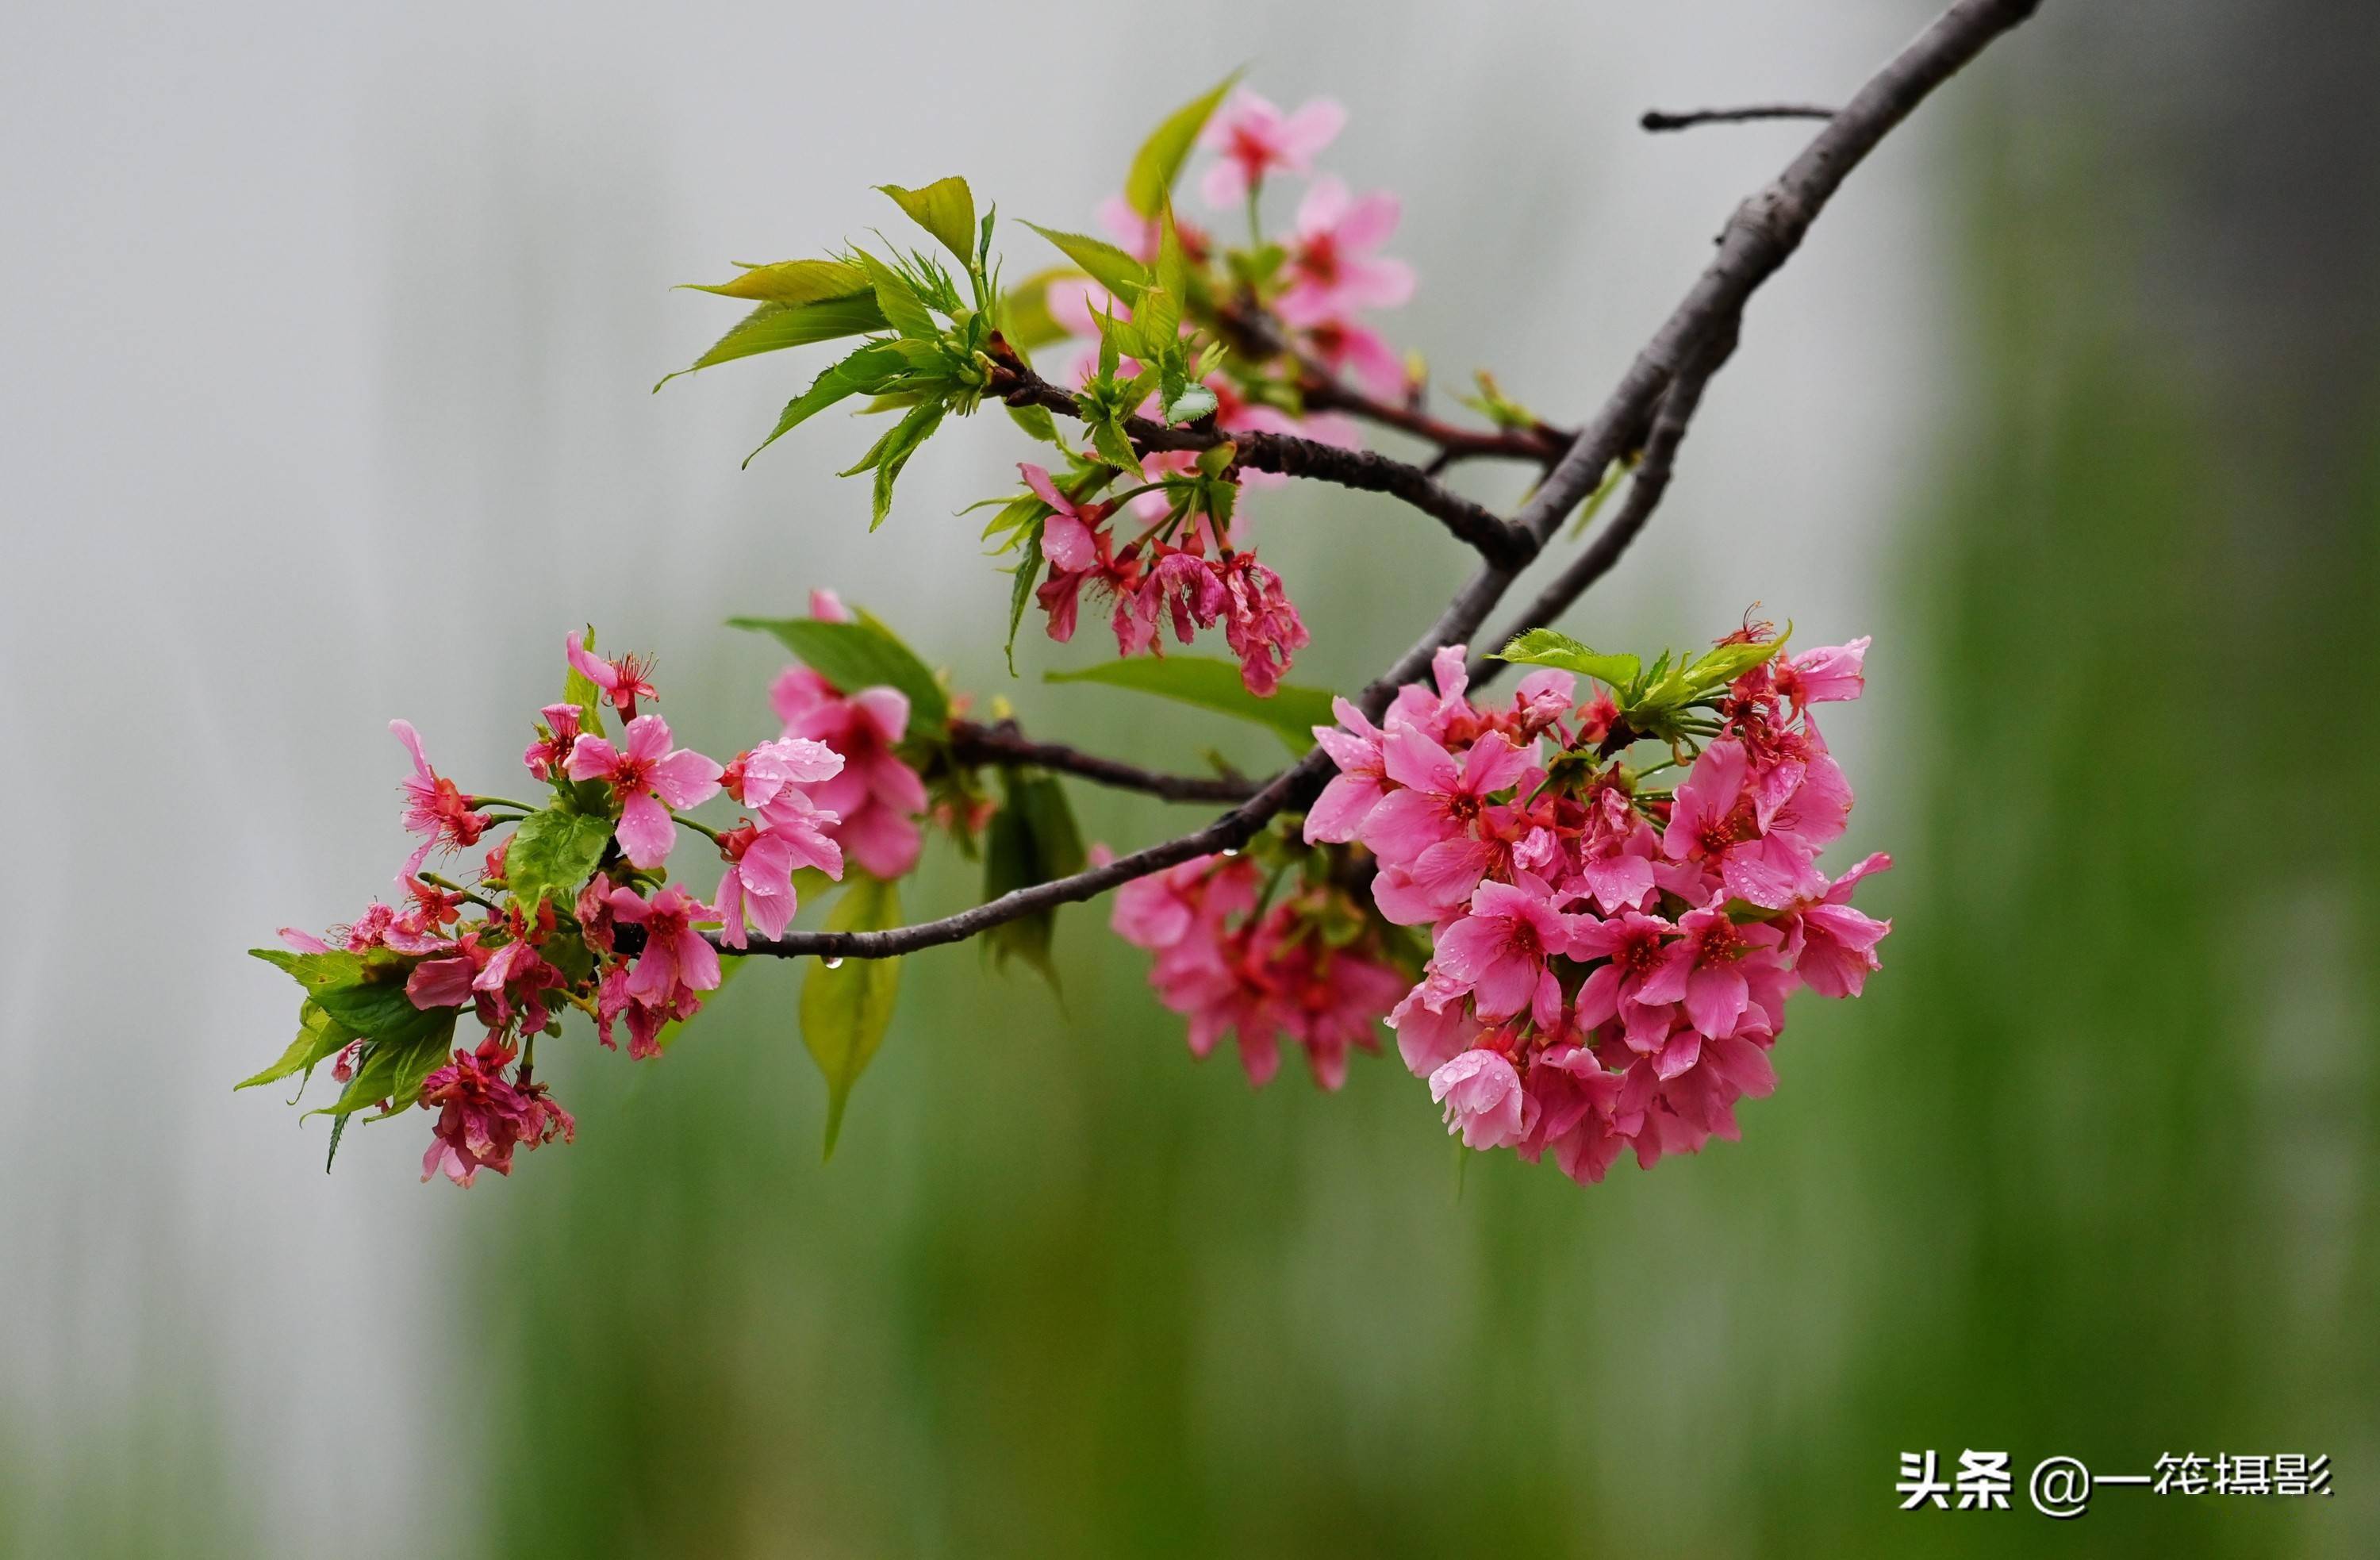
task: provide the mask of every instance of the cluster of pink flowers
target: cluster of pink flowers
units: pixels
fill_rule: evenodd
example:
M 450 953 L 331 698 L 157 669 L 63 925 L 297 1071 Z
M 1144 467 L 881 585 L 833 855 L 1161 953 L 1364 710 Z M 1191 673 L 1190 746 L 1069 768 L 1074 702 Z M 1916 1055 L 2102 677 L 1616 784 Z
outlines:
M 597 712 L 566 702 L 546 706 L 522 762 L 531 777 L 555 787 L 553 809 L 610 819 L 610 838 L 573 893 L 511 897 L 512 835 L 489 849 L 470 887 L 424 871 L 433 854 L 455 852 L 538 811 L 528 805 L 468 794 L 431 765 L 411 725 L 392 723 L 414 766 L 403 786 L 405 827 L 422 837 L 399 873 L 404 908 L 378 902 L 326 938 L 285 927 L 282 940 L 297 953 L 374 956 L 375 981 L 400 976 L 407 1001 L 419 1012 L 469 1011 L 486 1038 L 424 1078 L 418 1099 L 381 1102 L 384 1109 L 420 1104 L 438 1113 L 423 1178 L 441 1172 L 468 1187 L 481 1168 L 509 1175 L 514 1149 L 570 1138 L 575 1124 L 531 1077 L 528 1049 L 571 1006 L 588 1013 L 606 1048 L 625 1023 L 631 1057 L 656 1056 L 665 1027 L 693 1018 L 722 975 L 707 927 L 729 948 L 747 946 L 748 927 L 780 937 L 798 910 L 797 871 L 842 878 L 846 853 L 871 875 L 895 878 L 916 866 L 928 798 L 920 775 L 893 751 L 907 725 L 907 699 L 890 687 L 843 691 L 807 668 L 789 667 L 771 690 L 784 731 L 722 764 L 676 742 L 663 716 L 638 707 L 657 699 L 645 661 L 597 656 L 573 632 L 565 658 L 625 723 L 617 741 L 601 734 Z M 711 904 L 666 878 L 680 825 L 698 828 L 716 843 L 724 869 Z M 732 826 L 715 831 L 681 815 L 724 792 L 749 811 Z M 342 1084 L 355 1077 L 369 1035 L 341 1051 L 333 1071 Z M 817 616 L 850 620 L 831 591 L 812 599 Z
M 1124 940 L 1155 953 L 1150 981 L 1165 1006 L 1188 1018 L 1189 1048 L 1202 1059 L 1231 1031 L 1250 1080 L 1259 1087 L 1275 1076 L 1282 1035 L 1302 1047 L 1318 1083 L 1334 1091 L 1344 1081 L 1350 1048 L 1376 1049 L 1375 1023 L 1386 1016 L 1408 986 L 1410 975 L 1385 959 L 1377 937 L 1365 933 L 1361 909 L 1331 884 L 1305 884 L 1266 906 L 1260 869 L 1245 856 L 1200 857 L 1119 888 L 1111 925 Z
M 1672 796 L 1651 789 L 1618 758 L 1634 737 L 1607 694 L 1578 706 L 1571 673 L 1535 670 L 1502 705 L 1468 700 L 1461 647 L 1439 652 L 1433 686 L 1404 687 L 1378 728 L 1342 700 L 1338 727 L 1317 729 L 1340 771 L 1305 820 L 1310 842 L 1360 842 L 1377 859 L 1374 902 L 1390 922 L 1429 928 L 1434 957 L 1390 1017 L 1402 1056 L 1471 1149 L 1511 1148 L 1530 1162 L 1548 1152 L 1575 1180 L 1598 1180 L 1624 1148 L 1643 1165 L 1738 1134 L 1733 1104 L 1775 1087 L 1769 1058 L 1792 990 L 1856 996 L 1890 927 L 1849 905 L 1854 884 L 1889 860 L 1873 855 L 1829 882 L 1815 861 L 1845 827 L 1852 795 L 1812 718 L 1811 706 L 1859 695 L 1866 640 L 1756 664 L 1709 701 L 1712 731 Z M 1548 766 L 1548 740 L 1568 762 Z
M 1162 630 L 1170 624 L 1179 643 L 1190 643 L 1196 630 L 1222 624 L 1227 645 L 1239 660 L 1244 685 L 1259 697 L 1269 696 L 1310 637 L 1276 572 L 1257 560 L 1254 551 L 1222 547 L 1218 557 L 1208 556 L 1205 525 L 1185 527 L 1178 545 L 1149 536 L 1116 547 L 1109 524 L 1114 506 L 1071 499 L 1040 466 L 1019 463 L 1027 488 L 1052 510 L 1043 522 L 1042 547 L 1050 571 L 1036 593 L 1053 640 L 1068 641 L 1075 630 L 1085 589 L 1112 600 L 1111 626 L 1122 655 L 1162 652 Z

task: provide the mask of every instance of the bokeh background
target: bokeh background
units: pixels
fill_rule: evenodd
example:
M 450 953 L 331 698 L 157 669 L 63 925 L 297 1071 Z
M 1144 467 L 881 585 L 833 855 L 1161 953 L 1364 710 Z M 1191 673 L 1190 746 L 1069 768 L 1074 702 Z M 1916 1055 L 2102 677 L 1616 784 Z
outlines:
M 756 969 L 660 1065 L 580 1048 L 548 1061 L 580 1139 L 469 1193 L 416 1184 L 419 1123 L 355 1131 L 326 1179 L 323 1125 L 229 1086 L 286 1041 L 292 993 L 243 947 L 351 914 L 399 856 L 389 716 L 410 715 L 450 773 L 509 774 L 570 625 L 656 651 L 676 728 L 715 752 L 766 736 L 770 646 L 718 626 L 832 583 L 1036 728 L 1174 767 L 1212 747 L 1257 765 L 1268 738 L 1035 675 L 1097 652 L 1032 642 L 1012 684 L 996 653 L 1005 591 L 951 511 L 1002 486 L 1017 443 L 996 417 L 938 439 L 872 539 L 840 419 L 736 467 L 808 363 L 764 358 L 646 393 L 722 329 L 731 305 L 666 286 L 820 247 L 894 216 L 866 187 L 964 172 L 1008 214 L 1082 225 L 1154 117 L 1240 62 L 1277 99 L 1336 93 L 1354 113 L 1331 165 L 1402 191 L 1423 295 L 1393 325 L 1453 389 L 1479 364 L 1553 416 L 1582 413 L 1681 289 L 1730 207 L 1800 143 L 1798 126 L 1638 135 L 1642 107 L 1845 93 L 1930 13 L 1911 2 L 1118 6 L 92 3 L 0 20 L 0 718 L 10 883 L 0 922 L 0 1550 L 17 1555 L 2365 1554 L 2380 1527 L 2380 1032 L 2375 1032 L 2380 246 L 2379 12 L 2344 0 L 2046 6 L 1864 167 L 1754 311 L 1655 529 L 1568 624 L 1601 644 L 1706 640 L 1757 600 L 1815 643 L 1875 633 L 1870 698 L 1829 726 L 1863 794 L 1851 847 L 1896 854 L 1872 899 L 1897 925 L 1866 1000 L 1800 1009 L 1743 1141 L 1585 1190 L 1500 1155 L 1456 1175 L 1427 1098 L 1391 1060 L 1360 1066 L 1341 1096 L 1195 1064 L 1097 906 L 1062 920 L 1062 1000 L 960 947 L 910 960 L 895 1029 L 821 1167 L 822 1092 L 795 1034 L 795 969 Z M 1354 494 L 1264 494 L 1261 535 L 1318 632 L 1299 680 L 1354 686 L 1412 638 L 1460 564 L 1433 527 Z M 2085 1520 L 1894 1510 L 1898 1452 L 1973 1446 L 2140 1472 L 2162 1451 L 2328 1453 L 2337 1495 L 2289 1503 L 2106 1493 Z M 1087 831 L 1129 847 L 1195 816 L 1085 791 Z M 907 900 L 918 911 L 963 903 L 971 871 L 935 855 Z

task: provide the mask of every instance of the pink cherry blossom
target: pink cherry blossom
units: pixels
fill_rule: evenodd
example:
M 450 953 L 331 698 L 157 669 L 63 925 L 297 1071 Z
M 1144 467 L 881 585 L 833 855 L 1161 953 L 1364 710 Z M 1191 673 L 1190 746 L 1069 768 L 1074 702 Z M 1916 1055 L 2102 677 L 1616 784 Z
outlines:
M 1258 698 L 1270 697 L 1292 664 L 1293 653 L 1310 643 L 1310 638 L 1277 572 L 1257 562 L 1253 551 L 1227 555 L 1219 574 L 1225 592 L 1225 635 L 1227 644 L 1241 662 L 1244 686 Z
M 543 782 L 563 772 L 573 742 L 583 727 L 581 707 L 572 703 L 559 703 L 543 707 L 537 737 L 523 753 L 523 762 L 533 777 Z
M 846 696 L 815 670 L 792 666 L 779 676 L 770 694 L 786 736 L 820 742 L 844 758 L 841 771 L 810 787 L 809 798 L 819 810 L 836 814 L 836 824 L 823 825 L 849 857 L 872 876 L 890 881 L 914 869 L 923 847 L 917 817 L 927 810 L 928 798 L 921 776 L 893 751 L 909 725 L 909 700 L 892 687 L 865 688 Z
M 1442 1103 L 1450 1134 L 1459 1132 L 1466 1148 L 1483 1150 L 1517 1144 L 1522 1139 L 1524 1093 L 1512 1062 L 1500 1052 L 1483 1047 L 1464 1051 L 1432 1072 L 1427 1082 L 1433 1102 Z
M 1890 857 L 1877 852 L 1864 859 L 1838 878 L 1817 903 L 1803 905 L 1789 918 L 1788 950 L 1795 972 L 1812 990 L 1826 997 L 1860 996 L 1867 975 L 1881 967 L 1874 948 L 1891 929 L 1890 920 L 1877 920 L 1851 907 L 1849 900 L 1859 879 L 1891 866 Z
M 1344 108 L 1333 100 L 1317 97 L 1286 115 L 1266 99 L 1243 87 L 1203 127 L 1198 144 L 1221 154 L 1201 179 L 1201 194 L 1210 205 L 1222 210 L 1237 206 L 1275 170 L 1302 174 L 1311 170 L 1313 157 L 1337 136 L 1346 118 Z
M 1657 837 L 1622 790 L 1616 786 L 1601 789 L 1591 807 L 1588 826 L 1579 842 L 1579 884 L 1605 914 L 1641 907 L 1656 887 L 1652 859 L 1659 848 Z
M 592 734 L 581 735 L 573 745 L 565 773 L 575 782 L 600 778 L 609 783 L 623 810 L 615 833 L 625 856 L 637 867 L 650 871 L 662 866 L 672 849 L 675 834 L 669 808 L 692 808 L 720 792 L 722 766 L 692 749 L 671 749 L 672 734 L 662 716 L 643 714 L 628 721 L 624 736 L 625 749 L 615 749 L 608 739 Z
M 471 799 L 461 793 L 454 782 L 438 774 L 427 761 L 420 739 L 410 723 L 400 719 L 390 722 L 390 730 L 408 750 L 416 773 L 400 783 L 405 800 L 404 825 L 408 832 L 424 835 L 423 842 L 407 859 L 398 877 L 408 878 L 417 872 L 433 849 L 455 850 L 475 845 L 491 822 L 486 815 L 472 810 Z
M 559 1136 L 567 1143 L 575 1135 L 575 1123 L 569 1114 L 551 1100 L 544 1086 L 528 1081 L 525 1067 L 517 1082 L 505 1079 L 503 1069 L 513 1061 L 513 1050 L 492 1034 L 475 1051 L 455 1050 L 451 1063 L 431 1072 L 422 1082 L 420 1103 L 438 1111 L 432 1143 L 424 1156 L 422 1179 L 425 1183 L 443 1171 L 455 1185 L 469 1188 L 480 1168 L 508 1176 L 516 1147 L 535 1148 Z
M 1333 375 L 1351 375 L 1369 395 L 1385 401 L 1402 402 L 1408 391 L 1406 367 L 1384 336 L 1344 313 L 1333 313 L 1305 321 L 1300 327 L 1305 347 Z
M 763 823 L 722 831 L 720 836 L 721 854 L 729 862 L 715 897 L 715 908 L 722 920 L 722 940 L 732 947 L 746 947 L 745 915 L 771 939 L 781 937 L 797 911 L 798 898 L 791 878 L 800 868 L 813 868 L 838 881 L 844 873 L 842 847 L 824 832 L 841 822 L 837 814 L 813 808 L 802 792 L 787 790 L 765 808 Z
M 1308 843 L 1349 843 L 1358 838 L 1365 823 L 1388 791 L 1381 733 L 1345 698 L 1336 698 L 1332 705 L 1337 725 L 1312 727 L 1313 736 L 1340 769 L 1307 811 L 1303 835 Z
M 610 910 L 618 921 L 642 927 L 646 943 L 631 969 L 613 969 L 606 977 L 599 1001 L 599 1039 L 611 1045 L 611 1018 L 625 1013 L 631 1031 L 630 1057 L 641 1059 L 659 1054 L 658 1034 L 668 1019 L 690 1018 L 700 1007 L 700 993 L 717 989 L 722 974 L 717 953 L 695 928 L 698 922 L 714 919 L 712 910 L 674 885 L 663 887 L 648 901 L 627 887 L 614 888 L 607 896 Z
M 1872 640 L 1864 636 L 1842 645 L 1818 648 L 1789 659 L 1779 658 L 1771 662 L 1772 687 L 1779 695 L 1789 700 L 1798 709 L 1817 702 L 1852 701 L 1859 698 L 1864 688 L 1864 659 Z
M 1385 191 L 1353 198 L 1342 180 L 1328 176 L 1316 178 L 1302 201 L 1289 244 L 1288 274 L 1293 280 L 1276 304 L 1282 320 L 1293 326 L 1303 326 L 1359 309 L 1401 306 L 1411 299 L 1415 286 L 1414 273 L 1404 262 L 1373 254 L 1391 237 L 1399 218 L 1398 198 Z
M 1469 915 L 1438 934 L 1433 965 L 1471 992 L 1479 1018 L 1493 1022 L 1529 1010 L 1540 1027 L 1557 1023 L 1564 1004 L 1561 986 L 1547 961 L 1569 953 L 1582 919 L 1558 910 L 1550 889 L 1543 882 L 1524 875 L 1519 884 L 1482 882 L 1471 899 Z
M 1392 720 L 1383 733 L 1384 774 L 1401 787 L 1384 797 L 1366 821 L 1363 841 L 1387 864 L 1410 866 L 1432 845 L 1471 834 L 1489 803 L 1490 795 L 1515 785 L 1532 763 L 1528 750 L 1496 734 L 1475 742 L 1459 761 L 1417 728 Z
M 1757 797 L 1747 790 L 1749 762 L 1742 743 L 1722 738 L 1705 749 L 1676 792 L 1674 805 L 1663 839 L 1663 848 L 1670 858 L 1717 871 L 1729 892 L 1755 905 L 1772 909 L 1823 892 L 1824 880 L 1815 869 L 1813 844 L 1790 826 L 1763 827 Z
M 582 632 L 574 630 L 565 637 L 565 652 L 569 664 L 589 679 L 625 721 L 637 719 L 637 703 L 640 698 L 657 700 L 658 694 L 646 678 L 651 664 L 650 660 L 629 654 L 613 661 L 598 656 L 584 647 Z

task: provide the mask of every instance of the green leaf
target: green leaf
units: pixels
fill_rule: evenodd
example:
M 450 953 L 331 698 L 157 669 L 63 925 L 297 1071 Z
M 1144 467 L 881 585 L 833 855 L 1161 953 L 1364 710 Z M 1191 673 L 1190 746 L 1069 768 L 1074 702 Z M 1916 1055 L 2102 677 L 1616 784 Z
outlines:
M 1005 804 L 992 818 L 986 839 L 984 897 L 987 902 L 1013 891 L 1080 871 L 1087 855 L 1066 793 L 1055 777 L 1038 772 L 1003 768 Z M 1057 908 L 1050 907 L 991 928 L 984 937 L 986 955 L 1000 964 L 1017 957 L 1043 975 L 1055 990 L 1059 983 L 1051 954 Z
M 602 734 L 603 728 L 599 710 L 602 698 L 601 691 L 592 680 L 574 664 L 567 666 L 562 701 L 577 706 L 580 712 L 579 729 L 581 733 Z M 591 652 L 595 647 L 595 628 L 589 624 L 584 627 L 582 647 Z
M 975 203 L 970 188 L 963 178 L 951 176 L 916 190 L 890 184 L 876 187 L 893 200 L 914 220 L 956 256 L 963 265 L 971 265 L 975 258 L 972 247 L 976 238 Z
M 1134 156 L 1125 179 L 1124 195 L 1133 209 L 1144 216 L 1156 216 L 1203 127 L 1242 73 L 1236 70 L 1211 90 L 1174 111 L 1154 130 Z
M 1113 419 L 1101 419 L 1089 424 L 1088 430 L 1094 450 L 1106 462 L 1131 475 L 1137 481 L 1145 478 L 1139 460 L 1121 422 Z
M 1188 276 L 1186 256 L 1169 199 L 1162 203 L 1159 215 L 1160 226 L 1159 244 L 1154 269 L 1155 285 L 1178 299 L 1185 298 Z
M 1052 416 L 1047 408 L 1037 405 L 1007 406 L 1008 413 L 1016 425 L 1029 436 L 1040 442 L 1060 445 L 1061 439 Z
M 1275 732 L 1293 754 L 1302 754 L 1315 746 L 1311 727 L 1334 724 L 1329 692 L 1283 683 L 1269 699 L 1259 699 L 1246 690 L 1237 663 L 1220 659 L 1171 655 L 1161 658 L 1119 660 L 1078 671 L 1045 673 L 1045 680 L 1057 683 L 1087 682 L 1131 689 L 1173 700 L 1267 726 Z
M 772 635 L 799 659 L 848 694 L 869 686 L 889 685 L 901 690 L 911 701 L 907 735 L 913 739 L 939 737 L 949 720 L 948 698 L 929 667 L 899 640 L 880 627 L 866 623 L 832 623 L 811 618 L 771 619 L 735 616 L 728 626 Z
M 1685 684 L 1698 693 L 1730 683 L 1745 672 L 1771 659 L 1784 646 L 1783 637 L 1763 642 L 1722 644 L 1706 652 L 1684 668 L 1682 674 Z
M 1495 658 L 1512 663 L 1553 667 L 1596 677 L 1619 689 L 1628 687 L 1641 672 L 1641 660 L 1633 654 L 1598 652 L 1571 637 L 1551 629 L 1540 628 L 1528 630 L 1513 638 Z
M 840 474 L 849 476 L 872 468 L 875 472 L 870 530 L 877 529 L 888 516 L 892 485 L 910 456 L 935 431 L 945 413 L 945 402 L 938 398 L 919 403 L 894 427 L 877 442 L 858 465 Z
M 316 1002 L 334 1018 L 379 1043 L 379 1050 L 399 1050 L 442 1030 L 451 1031 L 457 1008 L 419 1008 L 413 1004 L 401 977 L 323 989 L 316 994 Z
M 1049 240 L 1085 272 L 1127 306 L 1135 305 L 1143 290 L 1152 284 L 1148 269 L 1127 253 L 1111 243 L 1089 236 L 1050 229 L 1029 223 L 1026 224 Z
M 656 391 L 674 379 L 716 364 L 762 353 L 885 329 L 888 322 L 872 291 L 802 304 L 762 303 L 686 369 L 665 376 L 653 386 Z
M 684 284 L 684 287 L 729 297 L 789 305 L 806 304 L 870 293 L 869 278 L 862 268 L 843 261 L 814 259 L 779 262 L 747 268 L 742 275 L 722 285 Z
M 512 837 L 505 857 L 506 883 L 525 911 L 532 916 L 540 898 L 551 896 L 558 908 L 567 910 L 575 903 L 579 889 L 592 873 L 614 828 L 609 816 L 587 813 L 557 802 L 522 820 Z
M 1044 559 L 1041 542 L 1041 528 L 1036 525 L 1027 537 L 1024 553 L 1014 572 L 1010 618 L 1004 650 L 1008 670 L 1013 678 L 1016 676 L 1014 656 L 1014 644 L 1026 612 L 1032 603 Z
M 850 959 L 832 966 L 820 960 L 806 975 L 799 1005 L 803 1042 L 826 1080 L 829 1095 L 823 1156 L 831 1159 L 852 1088 L 871 1061 L 889 1027 L 897 993 L 900 959 Z M 884 930 L 901 924 L 898 895 L 894 885 L 853 871 L 844 891 L 831 907 L 825 924 L 829 931 Z
M 907 278 L 875 257 L 862 252 L 858 258 L 868 272 L 874 289 L 873 297 L 886 322 L 905 338 L 929 342 L 939 340 L 940 333 L 924 300 Z
M 358 1069 L 346 1088 L 333 1104 L 308 1114 L 345 1116 L 388 1101 L 392 1115 L 418 1104 L 421 1082 L 450 1057 L 458 1009 L 448 1008 L 424 1015 L 431 1021 L 420 1030 L 402 1040 L 373 1039 L 361 1054 Z
M 1203 384 L 1194 384 L 1186 386 L 1165 409 L 1164 416 L 1169 422 L 1186 423 L 1213 414 L 1219 409 L 1219 400 L 1214 392 Z
M 359 1037 L 310 998 L 301 1007 L 300 1029 L 296 1038 L 273 1064 L 234 1086 L 236 1091 L 268 1083 L 314 1066 Z
M 856 394 L 868 393 L 901 372 L 907 365 L 904 356 L 888 344 L 871 344 L 859 348 L 821 372 L 806 392 L 788 402 L 771 433 L 744 460 L 745 467 L 771 444 L 812 416 Z

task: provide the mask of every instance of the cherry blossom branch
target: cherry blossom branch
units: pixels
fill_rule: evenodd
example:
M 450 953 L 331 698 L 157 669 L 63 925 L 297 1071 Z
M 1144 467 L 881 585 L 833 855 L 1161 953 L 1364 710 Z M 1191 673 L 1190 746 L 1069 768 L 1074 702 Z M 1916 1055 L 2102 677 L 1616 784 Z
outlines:
M 1495 652 L 1529 628 L 1550 625 L 1593 584 L 1614 567 L 1665 496 L 1678 451 L 1707 383 L 1732 353 L 1736 339 L 1731 332 L 1671 384 L 1661 397 L 1642 461 L 1633 475 L 1621 510 L 1589 545 L 1517 615 L 1502 634 L 1475 647 L 1467 665 L 1472 684 L 1484 685 L 1500 675 L 1508 664 L 1493 657 Z
M 1838 111 L 1822 105 L 1779 104 L 1697 110 L 1684 112 L 1645 111 L 1639 120 L 1640 128 L 1648 132 L 1674 131 L 1711 123 L 1736 123 L 1782 119 L 1831 119 Z
M 951 757 L 962 764 L 1026 764 L 1074 775 L 1115 788 L 1135 791 L 1175 801 L 1241 803 L 1255 794 L 1258 784 L 1244 777 L 1179 775 L 1154 772 L 1064 746 L 1030 740 L 1009 720 L 989 725 L 968 721 L 953 721 L 949 729 Z
M 1517 562 L 1526 556 L 1522 539 L 1494 512 L 1447 489 L 1418 468 L 1367 450 L 1348 450 L 1297 436 L 1258 432 L 1220 430 L 1206 422 L 1177 427 L 1134 416 L 1124 421 L 1125 433 L 1143 453 L 1170 450 L 1200 451 L 1229 442 L 1237 447 L 1236 461 L 1241 467 L 1329 481 L 1358 490 L 1386 493 L 1439 519 L 1451 533 L 1488 558 Z M 1034 405 L 1081 420 L 1079 403 L 1075 396 L 1043 379 L 1021 360 L 996 363 L 989 389 L 1014 406 Z
M 1719 237 L 1718 252 L 1631 364 L 1597 414 L 1510 524 L 1518 539 L 1510 560 L 1500 548 L 1461 590 L 1431 628 L 1364 691 L 1356 703 L 1378 719 L 1399 685 L 1422 675 L 1436 650 L 1473 636 L 1525 565 L 1543 550 L 1573 508 L 1598 484 L 1610 463 L 1650 439 L 1657 411 L 1685 372 L 1715 372 L 1752 294 L 1787 261 L 1844 177 L 1934 90 L 2003 33 L 2030 18 L 2040 0 L 1958 0 L 1854 94 L 1779 177 L 1741 204 Z M 1318 748 L 1266 783 L 1253 797 L 1203 828 L 1079 873 L 1018 890 L 946 918 L 883 932 L 802 932 L 752 943 L 747 952 L 783 957 L 888 957 L 961 940 L 1036 911 L 1087 898 L 1187 859 L 1242 847 L 1276 814 L 1312 800 L 1334 765 Z M 1000 390 L 1072 415 L 1073 398 L 1026 372 Z M 1141 424 L 1158 435 L 1194 441 L 1149 447 L 1202 448 L 1220 441 L 1220 433 Z M 1675 429 L 1666 464 L 1691 412 L 1699 384 L 1686 396 L 1667 405 Z M 1626 542 L 1616 520 L 1593 547 L 1616 561 Z

